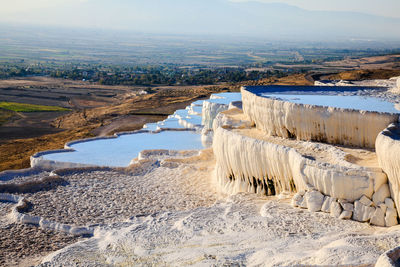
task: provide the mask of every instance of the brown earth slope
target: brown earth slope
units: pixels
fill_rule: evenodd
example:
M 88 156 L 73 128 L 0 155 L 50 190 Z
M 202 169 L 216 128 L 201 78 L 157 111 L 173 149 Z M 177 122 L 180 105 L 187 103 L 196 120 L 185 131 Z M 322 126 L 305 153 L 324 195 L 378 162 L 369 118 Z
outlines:
M 400 69 L 396 70 L 390 69 L 382 69 L 378 70 L 357 70 L 341 72 L 341 73 L 324 76 L 321 77 L 321 79 L 332 80 L 350 80 L 355 81 L 360 80 L 381 79 L 388 79 L 393 77 L 400 76 Z
M 225 91 L 238 91 L 243 85 L 267 85 L 271 84 L 290 85 L 314 85 L 313 74 L 296 74 L 280 78 L 273 77 L 256 81 L 252 81 L 229 85 L 228 84 L 211 86 L 192 86 L 154 87 L 150 90 L 155 93 L 144 95 L 137 95 L 138 88 L 116 87 L 117 94 L 113 97 L 107 96 L 108 100 L 102 103 L 98 102 L 94 103 L 93 96 L 91 99 L 75 97 L 74 101 L 81 104 L 80 108 L 75 108 L 73 112 L 66 114 L 51 121 L 52 130 L 61 132 L 30 138 L 21 139 L 11 138 L 7 141 L 0 142 L 0 170 L 28 168 L 30 163 L 29 157 L 37 152 L 52 149 L 61 149 L 66 142 L 87 137 L 109 135 L 117 132 L 141 129 L 145 123 L 162 120 L 177 109 L 183 108 L 196 99 L 208 97 L 211 93 Z M 369 79 L 388 78 L 400 75 L 400 71 L 396 70 L 354 70 L 324 77 L 332 79 Z M 65 86 L 79 87 L 84 95 L 84 85 L 78 83 L 61 80 L 62 84 L 58 88 Z M 39 79 L 33 83 L 39 83 L 43 90 L 50 90 L 42 84 L 47 82 L 51 84 L 57 82 L 53 79 L 49 81 Z M 22 80 L 16 80 L 18 85 L 29 86 Z M 88 90 L 96 90 L 97 85 L 90 85 Z M 113 90 L 114 87 L 99 87 L 103 90 Z M 12 82 L 8 82 L 7 88 L 12 87 Z M 6 121 L 10 114 L 3 114 Z M 82 106 L 85 102 L 87 106 Z
M 208 97 L 211 93 L 226 89 L 225 87 L 217 86 L 192 86 L 190 87 L 160 87 L 152 90 L 157 92 L 146 95 L 141 95 L 135 94 L 130 91 L 122 94 L 108 104 L 97 107 L 80 109 L 76 109 L 72 112 L 59 117 L 52 121 L 52 131 L 61 131 L 58 133 L 41 135 L 33 138 L 14 138 L 11 134 L 7 140 L 3 140 L 0 144 L 0 171 L 11 169 L 18 169 L 30 167 L 30 156 L 40 151 L 63 148 L 65 143 L 74 140 L 100 135 L 107 135 L 122 131 L 129 131 L 141 129 L 145 123 L 163 120 L 177 109 L 184 108 L 196 99 Z M 48 127 L 45 122 L 42 127 Z M 29 137 L 28 131 L 25 137 Z M 18 123 L 22 127 L 22 123 Z M 19 80 L 18 83 L 23 82 Z

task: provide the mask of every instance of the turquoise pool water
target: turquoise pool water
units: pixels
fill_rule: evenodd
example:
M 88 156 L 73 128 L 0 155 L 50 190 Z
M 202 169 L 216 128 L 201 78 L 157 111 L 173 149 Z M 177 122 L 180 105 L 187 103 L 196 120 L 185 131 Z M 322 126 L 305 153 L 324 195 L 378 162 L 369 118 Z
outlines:
M 70 146 L 77 151 L 73 152 L 65 152 L 43 155 L 44 159 L 61 162 L 67 162 L 101 166 L 120 167 L 124 167 L 128 166 L 131 160 L 137 157 L 140 151 L 151 149 L 187 150 L 195 150 L 204 148 L 201 141 L 201 136 L 193 131 L 165 131 L 158 133 L 141 133 L 122 135 L 117 138 L 107 139 L 102 139 L 79 143 Z
M 395 108 L 395 104 L 386 100 L 381 98 L 371 97 L 352 95 L 324 95 L 302 94 L 291 94 L 269 93 L 259 93 L 260 96 L 301 104 L 306 104 L 322 106 L 339 108 L 354 109 L 358 110 L 371 111 L 391 113 L 400 113 L 400 110 Z
M 218 94 L 213 94 L 213 96 L 208 100 L 205 101 L 213 103 L 225 104 L 227 105 L 232 102 L 237 101 L 241 101 L 241 93 L 220 93 Z
M 101 166 L 118 167 L 124 167 L 128 166 L 132 159 L 136 158 L 140 151 L 152 149 L 185 150 L 204 149 L 201 139 L 200 131 L 163 131 L 159 133 L 144 132 L 122 135 L 117 138 L 94 140 L 74 144 L 70 147 L 77 151 L 71 152 L 67 152 L 51 153 L 43 155 L 44 159 L 53 161 L 85 164 Z M 377 98 L 351 95 L 347 96 L 326 94 L 319 95 L 312 91 L 316 87 L 296 87 L 295 89 L 303 89 L 302 92 L 293 92 L 293 87 L 288 86 L 284 87 L 270 86 L 271 87 L 250 88 L 252 92 L 264 97 L 269 97 L 291 102 L 324 106 L 330 106 L 340 108 L 349 108 L 370 111 L 374 111 L 394 113 L 400 113 L 391 102 Z M 200 114 L 188 114 L 191 113 L 200 113 L 203 102 L 208 101 L 213 103 L 228 104 L 234 101 L 241 101 L 241 93 L 221 93 L 219 94 L 214 94 L 211 99 L 195 101 L 188 108 L 184 109 L 178 110 L 166 120 L 160 122 L 147 124 L 145 129 L 149 131 L 154 131 L 168 128 L 177 129 L 181 129 L 185 128 L 182 121 L 201 127 L 201 118 Z M 318 90 L 333 91 L 326 87 L 321 88 L 317 87 Z M 342 90 L 355 91 L 360 88 L 347 88 Z
M 92 140 L 71 145 L 75 152 L 65 152 L 51 153 L 43 155 L 43 159 L 59 162 L 77 163 L 91 165 L 115 167 L 124 167 L 128 166 L 132 159 L 136 158 L 141 151 L 146 150 L 158 149 L 177 150 L 196 150 L 204 148 L 201 138 L 200 131 L 195 131 L 191 130 L 181 131 L 172 130 L 170 131 L 164 131 L 157 133 L 145 132 L 122 135 L 117 138 Z M 185 109 L 178 110 L 166 120 L 155 123 L 146 124 L 145 130 L 150 131 L 156 131 L 162 129 L 183 129 L 190 125 L 201 128 L 202 120 L 201 113 L 204 100 L 199 100 L 194 102 Z M 213 95 L 214 99 L 210 100 L 216 103 L 224 103 L 228 104 L 233 101 L 240 100 L 240 93 L 223 93 Z

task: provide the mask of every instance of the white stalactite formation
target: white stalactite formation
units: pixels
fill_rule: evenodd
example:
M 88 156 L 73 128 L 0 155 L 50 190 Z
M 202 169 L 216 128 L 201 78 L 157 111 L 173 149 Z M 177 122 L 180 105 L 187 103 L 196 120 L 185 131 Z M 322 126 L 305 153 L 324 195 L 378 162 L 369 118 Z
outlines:
M 274 144 L 242 135 L 232 130 L 224 129 L 219 127 L 214 134 L 213 148 L 216 161 L 216 178 L 225 193 L 250 192 L 269 194 L 277 194 L 284 191 L 299 191 L 313 188 L 324 194 L 335 198 L 355 201 L 364 195 L 370 198 L 387 180 L 386 175 L 380 171 L 362 167 L 352 168 L 320 162 L 308 158 L 300 154 L 293 148 Z
M 324 142 L 334 144 L 348 145 L 362 147 L 374 148 L 375 142 L 377 135 L 391 123 L 398 121 L 399 116 L 395 114 L 363 111 L 292 103 L 258 96 L 242 87 L 241 91 L 242 95 L 243 110 L 250 120 L 255 123 L 257 128 L 272 136 L 278 136 L 286 138 L 295 138 L 299 140 L 314 141 Z

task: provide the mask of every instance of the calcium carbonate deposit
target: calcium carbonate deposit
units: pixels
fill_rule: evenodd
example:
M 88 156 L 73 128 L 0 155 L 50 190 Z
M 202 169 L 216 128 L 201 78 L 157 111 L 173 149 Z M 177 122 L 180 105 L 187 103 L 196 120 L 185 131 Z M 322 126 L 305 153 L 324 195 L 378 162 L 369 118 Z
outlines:
M 196 101 L 183 110 L 178 110 L 165 121 L 146 125 L 142 131 L 128 133 L 105 139 L 80 140 L 66 145 L 66 150 L 41 152 L 31 158 L 33 169 L 4 172 L 0 175 L 0 215 L 0 231 L 15 236 L 18 230 L 15 224 L 28 224 L 39 228 L 81 237 L 81 241 L 65 247 L 41 259 L 41 266 L 339 266 L 396 266 L 400 257 L 400 228 L 398 224 L 399 200 L 399 115 L 395 107 L 400 100 L 394 88 L 395 81 L 369 81 L 371 88 L 351 86 L 341 87 L 332 86 L 242 88 L 242 94 L 215 94 L 208 100 Z M 387 110 L 369 109 L 351 104 L 353 100 L 372 96 L 367 104 L 385 102 Z M 333 107 L 329 103 L 305 102 L 311 99 L 332 99 L 338 95 L 347 101 L 346 107 Z
M 353 109 L 350 105 L 347 109 L 341 108 L 336 108 L 328 106 L 314 105 L 307 103 L 315 103 L 319 98 L 315 98 L 313 102 L 307 102 L 306 98 L 298 102 L 281 100 L 275 97 L 273 98 L 263 97 L 265 88 L 242 88 L 243 106 L 243 110 L 250 120 L 255 123 L 257 128 L 264 131 L 270 135 L 280 136 L 286 138 L 296 138 L 300 140 L 315 141 L 337 144 L 374 148 L 377 135 L 391 123 L 397 122 L 399 117 L 398 113 L 361 110 Z M 393 109 L 384 109 L 391 111 Z M 370 104 L 369 108 L 373 108 Z
M 42 266 L 56 266 L 60 264 L 73 265 L 77 262 L 83 265 L 109 266 L 113 265 L 122 266 L 233 266 L 276 266 L 319 265 L 323 266 L 342 265 L 361 266 L 374 265 L 378 257 L 387 250 L 399 244 L 400 240 L 400 232 L 375 229 L 366 224 L 336 219 L 322 213 L 313 213 L 292 208 L 283 200 L 260 198 L 253 195 L 240 194 L 216 203 L 208 208 L 199 208 L 187 211 L 158 213 L 150 216 L 134 218 L 127 222 L 113 225 L 111 229 L 97 230 L 93 238 L 66 248 L 47 257 Z

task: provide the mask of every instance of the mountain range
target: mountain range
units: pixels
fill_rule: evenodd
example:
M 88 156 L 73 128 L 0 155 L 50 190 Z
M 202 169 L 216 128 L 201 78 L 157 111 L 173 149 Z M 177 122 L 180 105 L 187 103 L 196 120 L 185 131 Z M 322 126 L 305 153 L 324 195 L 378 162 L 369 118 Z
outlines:
M 149 33 L 231 35 L 248 37 L 271 38 L 284 38 L 306 40 L 334 40 L 338 38 L 400 40 L 400 19 L 352 12 L 311 11 L 285 4 L 277 3 L 247 2 L 234 2 L 227 0 L 122 0 L 89 0 L 60 7 L 49 8 L 39 14 L 32 12 L 19 14 L 13 19 L 22 23 L 70 26 L 77 27 L 115 29 Z

